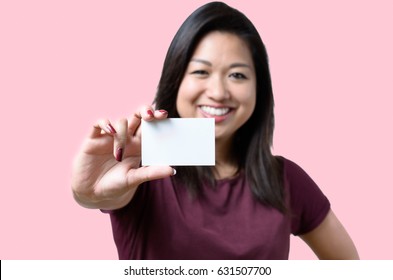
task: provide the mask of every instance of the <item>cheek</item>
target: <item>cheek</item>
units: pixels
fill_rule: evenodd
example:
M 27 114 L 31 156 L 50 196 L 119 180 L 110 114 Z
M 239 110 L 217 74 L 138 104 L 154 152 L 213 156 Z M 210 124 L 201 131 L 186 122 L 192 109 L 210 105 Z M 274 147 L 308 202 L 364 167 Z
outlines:
M 256 105 L 256 91 L 252 88 L 248 89 L 250 90 L 244 91 L 249 94 L 243 94 L 240 96 L 240 100 L 239 100 L 247 110 L 251 111 L 251 114 L 254 110 Z
M 197 92 L 198 88 L 196 84 L 197 83 L 190 82 L 189 80 L 185 79 L 181 84 L 179 88 L 177 100 L 177 104 L 183 103 L 181 104 L 190 103 L 191 103 L 195 101 L 196 100 L 198 96 Z
M 183 102 L 183 98 L 180 91 L 179 91 L 177 96 L 176 103 L 176 108 L 178 113 L 180 117 L 184 117 L 183 114 L 182 108 L 184 108 Z
M 256 93 L 254 93 L 254 94 L 250 99 L 250 106 L 249 104 L 250 108 L 250 110 L 252 113 L 255 109 L 256 105 Z
M 179 113 L 180 117 L 186 117 L 187 113 L 188 112 L 189 112 L 190 107 L 195 99 L 195 87 L 186 79 L 184 79 L 180 85 L 176 101 L 176 105 L 178 113 Z
M 249 92 L 251 93 L 242 95 L 240 100 L 238 100 L 242 105 L 243 111 L 242 116 L 243 114 L 243 120 L 244 122 L 248 120 L 250 118 L 254 111 L 256 106 L 256 92 L 254 91 Z
M 244 122 L 246 122 L 252 115 L 255 109 L 256 102 L 249 102 L 245 107 L 245 114 L 244 118 L 245 118 Z
M 196 92 L 197 94 L 198 88 L 199 86 L 197 82 L 196 82 L 191 79 L 184 78 L 179 88 L 179 94 L 181 94 L 182 95 L 184 99 L 191 99 L 195 98 Z

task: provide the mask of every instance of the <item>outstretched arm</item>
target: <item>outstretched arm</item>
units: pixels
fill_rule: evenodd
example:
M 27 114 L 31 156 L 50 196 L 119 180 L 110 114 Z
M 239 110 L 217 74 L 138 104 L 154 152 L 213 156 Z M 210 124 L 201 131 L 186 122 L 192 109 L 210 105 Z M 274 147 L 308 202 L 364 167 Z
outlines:
M 309 246 L 312 249 L 319 259 L 335 260 L 354 259 L 360 259 L 356 248 L 352 240 L 347 232 L 332 210 L 330 210 L 323 222 L 316 228 L 310 232 L 300 236 Z

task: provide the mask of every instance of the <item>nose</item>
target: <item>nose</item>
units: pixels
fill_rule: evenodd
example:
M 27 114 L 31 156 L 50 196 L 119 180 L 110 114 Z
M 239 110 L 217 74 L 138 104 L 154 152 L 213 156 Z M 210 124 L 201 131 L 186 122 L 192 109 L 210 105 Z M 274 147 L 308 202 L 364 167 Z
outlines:
M 222 101 L 229 98 L 229 93 L 228 86 L 224 78 L 220 77 L 212 77 L 209 82 L 206 91 L 206 95 L 210 98 L 216 101 Z

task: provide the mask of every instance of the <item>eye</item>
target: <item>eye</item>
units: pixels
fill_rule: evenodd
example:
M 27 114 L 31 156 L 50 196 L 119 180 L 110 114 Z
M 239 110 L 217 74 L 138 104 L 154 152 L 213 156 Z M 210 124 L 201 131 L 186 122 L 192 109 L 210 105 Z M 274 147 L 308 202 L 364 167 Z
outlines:
M 237 80 L 244 80 L 248 78 L 243 74 L 238 72 L 237 72 L 233 73 L 232 72 L 229 76 Z
M 195 70 L 191 72 L 192 75 L 203 76 L 209 75 L 208 74 L 208 72 L 204 70 Z

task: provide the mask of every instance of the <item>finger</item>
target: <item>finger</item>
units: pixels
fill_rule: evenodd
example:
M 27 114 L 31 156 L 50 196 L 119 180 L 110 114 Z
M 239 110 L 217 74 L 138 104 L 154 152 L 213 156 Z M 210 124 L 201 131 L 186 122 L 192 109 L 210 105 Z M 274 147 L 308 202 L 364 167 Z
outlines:
M 128 126 L 130 136 L 134 136 L 137 135 L 138 128 L 140 127 L 142 117 L 141 115 L 141 111 L 144 110 L 148 111 L 148 107 L 145 107 L 145 108 L 136 113 L 130 118 L 129 123 L 129 128 Z M 169 113 L 165 110 L 156 110 L 152 113 L 154 114 L 154 119 L 161 120 L 167 118 L 168 114 Z M 150 119 L 150 115 L 147 113 L 149 116 Z
M 129 128 L 129 135 L 131 136 L 135 136 L 140 137 L 141 135 L 140 129 L 139 129 L 141 122 L 142 119 L 146 121 L 153 121 L 155 118 L 155 113 L 154 109 L 150 106 L 145 105 L 139 108 L 130 119 Z M 156 115 L 160 118 L 162 118 L 162 113 L 160 113 Z
M 140 114 L 135 113 L 131 118 L 130 117 L 128 128 L 130 137 L 131 136 L 135 136 L 137 130 L 141 123 L 141 118 Z
M 144 182 L 160 179 L 172 176 L 176 174 L 176 170 L 173 168 L 169 166 L 143 166 L 137 169 L 132 169 L 127 173 L 128 181 L 129 185 L 139 185 Z
M 93 124 L 93 129 L 91 132 L 90 137 L 92 138 L 96 138 L 102 135 L 104 133 L 102 132 L 113 135 L 117 133 L 116 131 L 108 119 L 100 119 L 94 126 Z
M 159 110 L 155 110 L 154 112 L 154 116 L 155 118 L 160 120 L 163 119 L 167 118 L 168 116 L 168 112 L 166 110 L 160 109 Z
M 140 116 L 143 120 L 149 121 L 154 120 L 155 117 L 154 110 L 151 106 L 142 106 L 137 112 L 136 114 Z
M 127 140 L 127 133 L 128 123 L 127 119 L 120 119 L 117 124 L 116 126 L 116 130 L 117 132 L 114 136 L 114 155 L 117 161 L 122 161 L 123 156 Z

